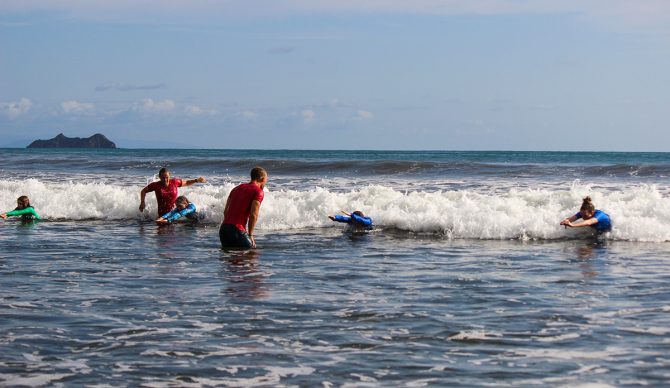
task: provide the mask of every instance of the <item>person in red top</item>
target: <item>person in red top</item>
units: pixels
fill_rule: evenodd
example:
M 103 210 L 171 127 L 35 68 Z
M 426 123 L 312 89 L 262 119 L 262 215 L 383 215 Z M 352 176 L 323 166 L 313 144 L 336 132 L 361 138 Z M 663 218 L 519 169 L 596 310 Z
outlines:
M 175 206 L 175 202 L 178 195 L 178 187 L 189 186 L 198 183 L 203 183 L 207 180 L 203 177 L 198 177 L 197 179 L 183 180 L 178 178 L 170 179 L 170 171 L 166 168 L 161 168 L 159 175 L 160 181 L 151 183 L 144 188 L 140 194 L 140 203 L 139 208 L 140 212 L 143 212 L 145 208 L 145 197 L 148 192 L 155 192 L 158 208 L 158 218 L 171 211 Z
M 251 171 L 251 182 L 239 185 L 232 190 L 228 196 L 224 211 L 224 218 L 219 231 L 220 240 L 223 248 L 235 247 L 242 248 L 256 248 L 256 244 L 253 233 L 260 211 L 260 207 L 264 197 L 263 190 L 267 181 L 267 173 L 262 167 L 254 167 Z

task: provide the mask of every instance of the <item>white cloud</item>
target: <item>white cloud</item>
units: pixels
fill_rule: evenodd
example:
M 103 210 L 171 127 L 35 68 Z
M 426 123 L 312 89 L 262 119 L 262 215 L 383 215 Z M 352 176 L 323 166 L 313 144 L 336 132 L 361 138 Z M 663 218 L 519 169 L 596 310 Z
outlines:
M 218 113 L 218 111 L 214 109 L 206 109 L 198 106 L 192 105 L 188 105 L 185 109 L 186 114 L 190 116 L 212 115 L 214 115 Z
M 363 120 L 369 120 L 374 118 L 374 116 L 371 112 L 363 110 L 358 110 L 356 115 L 354 118 L 354 120 L 362 121 Z
M 356 106 L 351 103 L 343 101 L 338 98 L 334 98 L 329 101 L 311 105 L 311 107 L 320 110 L 327 110 L 338 109 L 353 108 Z
M 259 115 L 255 112 L 247 110 L 239 112 L 236 115 L 243 118 L 247 120 L 255 120 L 258 116 Z
M 169 99 L 161 101 L 155 101 L 151 98 L 147 98 L 142 101 L 142 103 L 138 106 L 138 110 L 146 112 L 150 112 L 161 113 L 169 112 L 174 110 L 176 106 L 175 102 Z
M 0 111 L 10 119 L 15 119 L 29 111 L 33 104 L 30 100 L 24 97 L 18 101 L 14 101 L 6 103 L 0 103 Z
M 140 85 L 130 84 L 121 84 L 113 82 L 108 82 L 101 85 L 96 86 L 95 89 L 96 92 L 102 92 L 111 90 L 122 91 L 134 91 L 162 89 L 166 87 L 165 83 L 149 84 Z
M 73 100 L 65 101 L 61 103 L 62 110 L 66 113 L 81 113 L 94 108 L 94 104 L 90 103 L 83 103 Z
M 316 113 L 312 110 L 306 109 L 308 110 L 301 110 L 300 114 L 304 123 L 306 124 L 310 124 L 314 122 L 316 115 Z

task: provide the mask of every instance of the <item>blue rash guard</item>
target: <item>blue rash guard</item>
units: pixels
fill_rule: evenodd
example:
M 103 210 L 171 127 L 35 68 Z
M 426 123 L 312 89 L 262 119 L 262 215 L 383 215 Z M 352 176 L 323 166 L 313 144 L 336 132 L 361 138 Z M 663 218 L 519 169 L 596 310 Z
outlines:
M 598 222 L 590 227 L 602 232 L 606 232 L 610 231 L 612 227 L 610 218 L 607 214 L 600 210 L 596 209 L 593 216 Z M 578 218 L 582 218 L 581 211 L 574 215 Z
M 182 217 L 187 217 L 189 220 L 196 221 L 198 220 L 195 204 L 190 203 L 185 209 L 179 210 L 175 208 L 161 217 L 165 219 L 170 223 Z
M 361 226 L 368 228 L 373 227 L 373 220 L 369 217 L 362 217 L 353 213 L 351 216 L 346 216 L 338 215 L 334 216 L 334 220 L 338 222 L 348 223 L 349 224 Z

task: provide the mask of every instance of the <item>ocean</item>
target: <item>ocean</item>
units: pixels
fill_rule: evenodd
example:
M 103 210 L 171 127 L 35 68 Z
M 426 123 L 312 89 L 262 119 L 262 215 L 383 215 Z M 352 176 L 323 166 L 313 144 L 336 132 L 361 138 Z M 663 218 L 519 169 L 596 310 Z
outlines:
M 224 150 L 140 150 L 0 149 L 0 212 L 14 209 L 18 195 L 28 195 L 43 221 L 24 225 L 15 218 L 0 223 L 0 386 L 185 387 L 232 386 L 590 386 L 664 386 L 670 381 L 670 153 Z M 258 164 L 268 171 L 269 179 L 256 232 L 258 249 L 251 251 L 221 251 L 218 232 L 227 195 L 235 185 L 249 181 L 248 171 Z M 204 176 L 208 182 L 180 189 L 205 217 L 200 223 L 156 227 L 156 201 L 150 192 L 144 213 L 138 212 L 140 189 L 156 179 L 161 166 L 184 180 Z M 598 236 L 588 228 L 565 229 L 558 222 L 576 212 L 586 194 L 613 219 L 613 232 Z M 356 234 L 326 216 L 360 209 L 375 220 L 375 230 Z

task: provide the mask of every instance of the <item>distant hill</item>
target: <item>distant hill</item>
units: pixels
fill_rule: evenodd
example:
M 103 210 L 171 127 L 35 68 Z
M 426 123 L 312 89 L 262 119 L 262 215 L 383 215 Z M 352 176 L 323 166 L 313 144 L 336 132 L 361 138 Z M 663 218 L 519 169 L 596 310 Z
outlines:
M 111 141 L 101 134 L 96 134 L 86 138 L 81 138 L 77 137 L 73 138 L 66 137 L 61 133 L 54 138 L 47 140 L 36 140 L 26 147 L 29 148 L 109 148 L 113 149 L 116 148 L 115 143 Z

